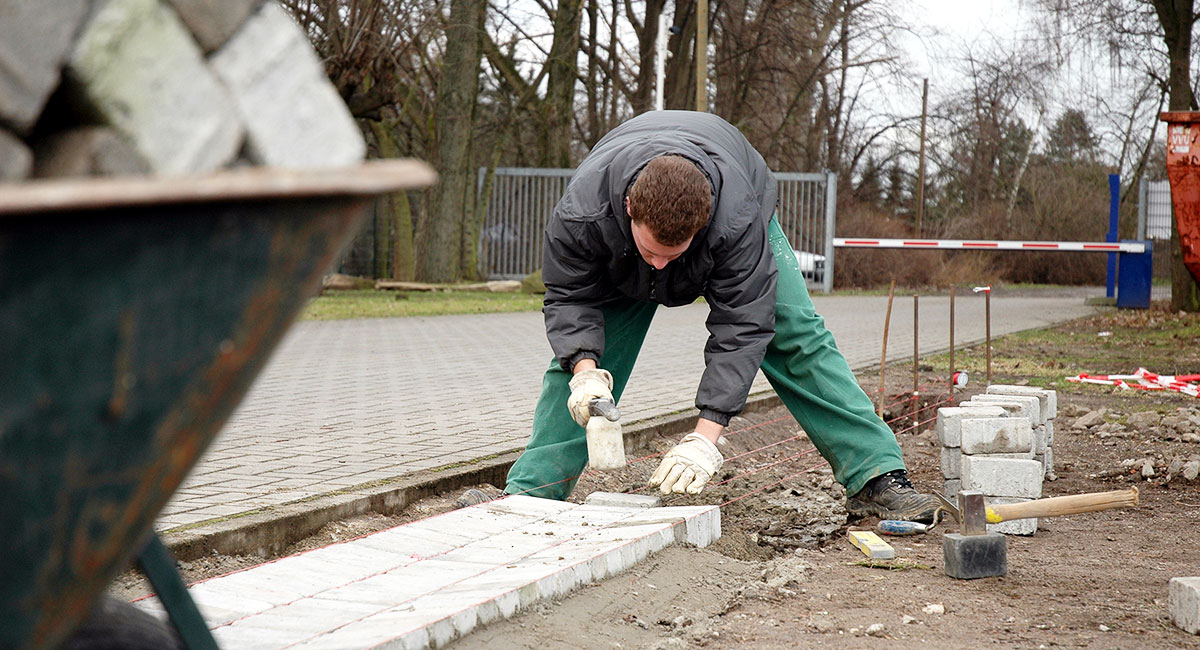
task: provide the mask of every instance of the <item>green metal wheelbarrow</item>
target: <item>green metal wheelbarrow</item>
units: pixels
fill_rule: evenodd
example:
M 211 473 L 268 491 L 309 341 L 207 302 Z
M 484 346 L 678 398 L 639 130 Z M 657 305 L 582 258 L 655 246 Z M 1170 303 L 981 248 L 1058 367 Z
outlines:
M 359 230 L 376 195 L 433 184 L 436 175 L 425 163 L 394 159 L 329 170 L 293 171 L 252 168 L 188 178 L 129 177 L 0 184 L 0 536 L 0 648 L 53 648 L 59 646 L 93 610 L 108 583 L 137 556 L 164 600 L 177 628 L 199 620 L 166 551 L 151 529 L 155 518 L 229 417 L 308 298 L 316 294 L 323 276 Z

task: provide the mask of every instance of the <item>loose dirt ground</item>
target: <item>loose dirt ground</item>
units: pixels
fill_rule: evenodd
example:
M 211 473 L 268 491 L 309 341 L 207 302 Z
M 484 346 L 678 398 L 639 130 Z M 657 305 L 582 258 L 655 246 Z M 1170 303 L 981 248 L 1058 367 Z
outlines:
M 458 650 L 504 647 L 543 650 L 587 648 L 785 648 L 827 646 L 843 648 L 976 648 L 980 647 L 1197 648 L 1200 639 L 1171 625 L 1165 604 L 1170 577 L 1200 575 L 1200 481 L 1166 476 L 1173 460 L 1200 457 L 1200 445 L 1179 426 L 1125 427 L 1130 415 L 1144 411 L 1175 418 L 1200 415 L 1197 399 L 1178 394 L 1123 391 L 1056 381 L 1060 408 L 1054 443 L 1058 480 L 1045 483 L 1045 497 L 1138 487 L 1142 499 L 1139 508 L 1044 519 L 1033 537 L 1008 537 L 1008 575 L 964 582 L 944 575 L 940 536 L 957 528 L 946 521 L 924 536 L 890 538 L 898 560 L 877 568 L 845 540 L 848 527 L 869 528 L 873 521 L 846 522 L 842 491 L 823 466 L 794 474 L 821 461 L 816 454 L 791 458 L 811 445 L 802 437 L 745 457 L 738 455 L 801 434 L 783 408 L 736 419 L 730 426 L 722 481 L 699 496 L 667 501 L 673 503 L 737 501 L 722 507 L 722 539 L 707 549 L 673 548 L 624 574 L 473 633 L 452 646 Z M 1200 373 L 1200 319 L 1153 312 L 1114 313 L 1065 325 L 1045 337 L 998 341 L 993 350 L 994 383 L 1026 383 L 1030 373 L 1047 376 L 1133 372 L 1124 355 L 1162 373 Z M 892 415 L 912 478 L 920 489 L 941 488 L 940 447 L 932 430 L 913 431 L 904 419 Z M 644 478 L 588 476 L 575 491 L 640 489 Z M 1165 320 L 1182 320 L 1185 327 L 1164 341 L 1146 342 L 1139 334 Z M 1072 426 L 1079 416 L 1104 408 L 1110 424 L 1082 430 Z M 959 352 L 962 364 L 976 364 L 984 354 L 981 348 Z M 1147 481 L 1136 467 L 1148 457 L 1156 471 Z M 655 462 L 648 460 L 626 471 L 648 475 Z M 940 375 L 926 366 L 920 384 L 934 383 Z M 785 461 L 756 474 L 728 479 L 781 460 Z M 889 379 L 889 394 L 898 395 L 903 387 Z M 862 375 L 870 393 L 879 378 Z M 672 441 L 661 440 L 653 451 L 664 451 Z
M 727 461 L 719 477 L 700 496 L 666 498 L 667 505 L 722 503 L 722 539 L 706 549 L 671 547 L 623 574 L 481 629 L 452 645 L 454 649 L 513 648 L 544 650 L 592 648 L 784 648 L 826 646 L 845 648 L 974 648 L 978 647 L 1197 648 L 1200 639 L 1171 625 L 1166 609 L 1167 582 L 1171 577 L 1200 575 L 1200 481 L 1181 478 L 1179 464 L 1200 454 L 1200 443 L 1181 420 L 1200 419 L 1200 401 L 1180 394 L 1127 391 L 1062 382 L 1064 374 L 1132 372 L 1131 362 L 1165 374 L 1200 373 L 1200 319 L 1158 312 L 1115 312 L 1061 326 L 1045 336 L 1005 338 L 993 346 L 994 383 L 1029 383 L 1056 388 L 1059 400 L 1054 447 L 1058 479 L 1045 484 L 1045 497 L 1139 486 L 1142 505 L 1134 509 L 1043 519 L 1034 537 L 1008 537 L 1008 575 L 963 582 L 944 575 L 940 537 L 957 527 L 946 521 L 924 536 L 890 538 L 898 559 L 874 566 L 845 540 L 848 528 L 870 528 L 874 520 L 847 522 L 843 492 L 792 418 L 781 408 L 738 417 L 730 425 L 723 449 Z M 915 484 L 922 490 L 941 489 L 940 447 L 929 423 L 914 431 L 900 406 L 888 410 Z M 378 516 L 337 523 L 290 549 L 294 553 L 453 508 L 456 494 L 422 501 L 395 517 Z M 644 482 L 676 437 L 658 439 L 622 472 L 584 475 L 571 500 L 580 500 L 592 491 L 645 492 Z M 262 559 L 221 557 L 183 565 L 188 581 L 247 566 Z M 972 377 L 983 378 L 982 348 L 959 352 L 959 367 L 973 367 Z M 901 401 L 912 376 L 910 369 L 896 369 L 886 392 Z M 1172 336 L 1143 345 L 1147 329 L 1182 320 Z M 1158 425 L 1126 426 L 1131 415 L 1150 412 L 1173 419 Z M 1101 409 L 1109 423 L 1082 430 L 1072 426 L 1080 417 Z M 115 589 L 131 598 L 145 590 L 135 575 L 126 574 Z M 928 409 L 917 418 L 926 421 L 947 397 L 922 387 Z M 939 358 L 921 371 L 923 387 L 940 382 Z M 862 382 L 872 394 L 879 375 L 864 372 Z M 954 399 L 955 403 L 980 390 L 971 386 Z M 478 486 L 490 496 L 500 493 L 496 486 Z M 1154 471 L 1147 479 L 1142 473 L 1147 458 Z

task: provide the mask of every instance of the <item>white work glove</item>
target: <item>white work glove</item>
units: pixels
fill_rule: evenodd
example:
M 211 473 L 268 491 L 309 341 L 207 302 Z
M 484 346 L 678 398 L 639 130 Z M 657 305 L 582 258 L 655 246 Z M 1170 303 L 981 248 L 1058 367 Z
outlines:
M 567 402 L 567 406 L 574 420 L 581 426 L 586 426 L 591 416 L 590 409 L 591 401 L 598 398 L 614 401 L 611 393 L 613 382 L 611 374 L 605 370 L 597 368 L 580 371 L 575 374 L 569 382 L 571 393 Z
M 667 453 L 649 481 L 649 487 L 659 486 L 662 493 L 667 494 L 673 492 L 679 493 L 698 494 L 711 478 L 720 468 L 723 462 L 723 457 L 715 445 L 699 433 L 693 432 L 684 437 L 680 442 Z

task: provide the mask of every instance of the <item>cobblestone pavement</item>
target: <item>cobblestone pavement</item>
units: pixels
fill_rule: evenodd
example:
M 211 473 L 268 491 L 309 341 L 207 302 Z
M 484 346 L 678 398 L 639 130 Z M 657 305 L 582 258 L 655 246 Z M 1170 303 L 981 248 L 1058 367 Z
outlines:
M 526 443 L 543 372 L 552 358 L 539 312 L 296 323 L 210 449 L 159 516 L 155 527 L 160 532 L 434 468 L 519 449 Z M 625 424 L 693 408 L 694 392 L 703 369 L 706 305 L 659 310 L 621 404 Z M 813 299 L 853 369 L 878 366 L 887 298 L 882 296 L 817 296 Z M 1093 313 L 1083 300 L 1101 288 L 1050 296 L 992 295 L 992 336 L 1051 324 Z M 919 317 L 921 354 L 943 351 L 949 346 L 949 298 L 921 297 Z M 911 296 L 898 296 L 894 302 L 888 345 L 888 364 L 912 356 L 913 305 Z M 956 298 L 956 346 L 983 340 L 986 331 L 983 294 L 967 294 Z M 771 390 L 760 373 L 752 392 Z

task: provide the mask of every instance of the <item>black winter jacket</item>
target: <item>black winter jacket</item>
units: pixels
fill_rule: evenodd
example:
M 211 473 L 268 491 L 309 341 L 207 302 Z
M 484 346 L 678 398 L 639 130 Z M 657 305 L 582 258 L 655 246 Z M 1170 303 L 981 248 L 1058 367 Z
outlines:
M 604 352 L 603 304 L 621 296 L 672 306 L 689 304 L 702 294 L 710 307 L 707 325 L 710 336 L 705 348 L 705 368 L 695 401 L 702 417 L 724 424 L 744 408 L 748 392 L 773 334 L 777 269 L 767 239 L 767 226 L 776 206 L 776 181 L 762 158 L 737 129 L 716 115 L 687 111 L 647 112 L 622 124 L 603 137 L 577 169 L 562 199 L 557 203 L 545 232 L 543 277 L 547 290 L 543 309 L 548 339 L 562 367 L 569 371 L 582 358 L 598 359 Z M 697 233 L 685 253 L 658 272 L 642 259 L 631 236 L 629 219 L 624 208 L 626 193 L 639 172 L 652 158 L 667 154 L 682 155 L 697 164 L 714 186 L 713 214 L 708 225 Z

